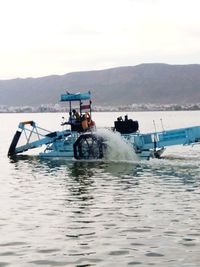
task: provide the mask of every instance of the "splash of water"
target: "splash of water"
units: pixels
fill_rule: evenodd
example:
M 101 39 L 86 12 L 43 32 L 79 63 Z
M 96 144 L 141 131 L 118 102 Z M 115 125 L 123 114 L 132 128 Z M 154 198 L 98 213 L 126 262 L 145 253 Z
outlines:
M 129 142 L 123 138 L 120 134 L 121 133 L 111 131 L 111 130 L 103 128 L 99 129 L 97 129 L 97 135 L 98 135 L 104 138 L 107 147 L 106 152 L 106 153 L 104 156 L 105 159 L 111 161 L 134 161 L 138 159 L 138 158 L 130 142 Z

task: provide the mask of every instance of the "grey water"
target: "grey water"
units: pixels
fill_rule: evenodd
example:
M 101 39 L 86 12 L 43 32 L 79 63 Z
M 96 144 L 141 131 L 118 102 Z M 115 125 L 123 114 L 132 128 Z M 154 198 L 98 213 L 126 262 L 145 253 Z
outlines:
M 53 131 L 63 129 L 60 125 L 63 114 L 58 113 L 50 114 L 0 114 L 1 129 L 0 136 L 0 266 L 35 266 L 129 266 L 165 266 L 175 267 L 179 266 L 196 267 L 200 265 L 200 146 L 188 147 L 172 147 L 165 152 L 162 159 L 125 161 L 100 161 L 88 162 L 68 161 L 64 159 L 53 159 L 43 160 L 38 157 L 37 152 L 30 152 L 12 159 L 7 158 L 8 147 L 20 121 L 35 120 L 42 127 Z M 139 121 L 141 132 L 154 131 L 155 127 L 159 130 L 176 128 L 188 126 L 200 125 L 200 111 L 188 112 L 141 112 L 129 113 L 129 117 Z M 114 119 L 124 113 L 94 113 L 93 118 L 100 127 L 112 127 Z

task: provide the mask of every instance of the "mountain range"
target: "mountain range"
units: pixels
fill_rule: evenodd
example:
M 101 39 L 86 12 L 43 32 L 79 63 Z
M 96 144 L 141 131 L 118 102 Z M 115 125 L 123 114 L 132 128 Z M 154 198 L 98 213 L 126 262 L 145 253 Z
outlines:
M 36 78 L 21 78 L 6 80 L 0 80 L 0 105 L 17 106 L 38 106 L 42 104 L 55 104 L 59 102 L 61 94 L 67 91 L 71 93 L 80 92 L 91 91 L 93 100 L 95 104 L 105 106 L 107 105 L 114 106 L 136 104 L 146 104 L 150 103 L 155 104 L 177 104 L 200 103 L 200 65 L 196 64 L 186 65 L 172 65 L 156 63 L 150 64 L 142 64 L 134 66 L 120 67 L 109 69 L 92 71 L 74 72 L 61 75 L 53 75 Z

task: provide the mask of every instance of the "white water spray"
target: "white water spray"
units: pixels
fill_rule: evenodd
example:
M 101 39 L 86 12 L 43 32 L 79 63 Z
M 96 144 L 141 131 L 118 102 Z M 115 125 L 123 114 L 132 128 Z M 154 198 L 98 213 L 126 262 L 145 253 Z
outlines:
M 114 161 L 134 161 L 138 159 L 138 158 L 130 142 L 129 142 L 122 137 L 119 132 L 114 132 L 110 130 L 103 128 L 101 129 L 97 129 L 97 135 L 98 135 L 104 138 L 105 141 L 107 146 L 106 153 L 103 157 L 107 160 Z

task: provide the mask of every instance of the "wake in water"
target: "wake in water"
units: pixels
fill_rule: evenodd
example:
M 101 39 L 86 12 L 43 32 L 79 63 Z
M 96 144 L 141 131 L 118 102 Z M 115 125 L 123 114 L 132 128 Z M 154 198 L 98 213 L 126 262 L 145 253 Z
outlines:
M 138 158 L 131 144 L 120 135 L 120 133 L 116 132 L 114 132 L 108 129 L 103 128 L 101 129 L 97 129 L 97 135 L 101 136 L 105 141 L 107 147 L 106 152 L 104 156 L 104 159 L 111 161 L 134 161 L 138 160 Z

